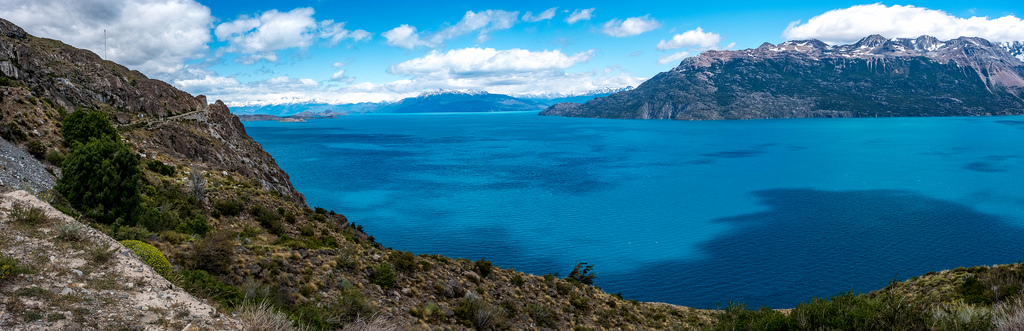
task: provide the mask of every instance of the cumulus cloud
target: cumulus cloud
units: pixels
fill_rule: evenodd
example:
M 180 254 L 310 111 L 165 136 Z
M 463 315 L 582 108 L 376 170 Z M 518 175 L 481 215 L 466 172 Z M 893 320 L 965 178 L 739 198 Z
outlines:
M 203 57 L 208 51 L 207 45 L 211 40 L 210 30 L 213 20 L 210 9 L 192 0 L 80 0 L 76 1 L 56 0 L 0 0 L 0 16 L 17 24 L 33 35 L 60 40 L 76 47 L 88 49 L 101 56 L 106 52 L 106 58 L 155 77 L 170 77 L 186 70 L 186 61 Z M 106 49 L 104 49 L 104 30 L 106 30 Z
M 715 47 L 720 41 L 720 35 L 715 33 L 705 33 L 700 26 L 693 30 L 687 31 L 681 34 L 676 34 L 669 41 L 661 40 L 657 45 L 657 50 L 662 50 L 677 49 L 689 47 L 698 47 L 706 49 Z
M 593 11 L 594 13 L 595 8 L 591 8 L 587 9 L 577 9 L 573 11 L 570 15 L 565 21 L 570 25 L 580 21 L 590 20 L 593 16 Z
M 371 34 L 363 30 L 357 30 L 351 31 L 344 28 L 345 22 L 336 23 L 332 20 L 318 22 L 313 18 L 314 10 L 310 8 L 298 8 L 287 12 L 281 12 L 277 10 L 271 10 L 254 17 L 242 16 L 233 21 L 220 24 L 215 28 L 214 33 L 219 41 L 227 41 L 229 45 L 219 51 L 223 53 L 233 53 L 246 54 L 237 61 L 249 65 L 262 59 L 273 63 L 277 60 L 276 51 L 293 48 L 305 48 L 311 46 L 315 40 L 322 39 L 327 40 L 328 45 L 333 46 L 345 39 L 351 39 L 357 41 L 370 39 Z
M 602 32 L 613 37 L 628 37 L 638 35 L 658 28 L 662 25 L 654 19 L 649 18 L 649 14 L 642 17 L 632 17 L 625 20 L 614 19 L 605 23 Z
M 189 79 L 175 80 L 174 85 L 184 90 L 186 90 L 196 94 L 205 94 L 214 91 L 237 87 L 241 85 L 235 78 L 212 76 L 208 75 L 203 78 L 195 79 Z
M 662 65 L 672 63 L 676 63 L 684 58 L 689 55 L 689 52 L 683 51 L 684 52 L 679 52 L 672 54 L 663 56 L 658 58 L 657 64 Z
M 557 7 L 553 7 L 546 10 L 542 12 L 535 16 L 529 11 L 524 14 L 522 18 L 523 22 L 537 22 L 552 19 L 556 13 Z
M 487 10 L 479 12 L 467 11 L 461 21 L 454 25 L 444 29 L 433 36 L 431 40 L 434 44 L 439 44 L 446 40 L 479 30 L 478 42 L 483 42 L 487 40 L 487 33 L 496 30 L 503 30 L 511 28 L 518 20 L 518 11 L 512 12 L 501 10 Z
M 446 40 L 470 33 L 478 31 L 477 42 L 485 42 L 488 38 L 488 33 L 492 31 L 510 29 L 518 20 L 519 11 L 512 12 L 500 10 L 486 10 L 478 12 L 468 11 L 459 22 L 440 31 L 427 38 L 422 38 L 415 27 L 403 24 L 382 34 L 389 46 L 411 49 L 422 46 L 429 47 L 436 47 L 440 45 Z
M 415 27 L 404 24 L 386 32 L 380 34 L 386 39 L 389 46 L 406 48 L 407 49 L 412 49 L 421 46 L 433 47 L 434 45 L 429 42 L 420 39 Z
M 872 4 L 853 6 L 848 8 L 832 10 L 812 18 L 805 23 L 799 21 L 791 22 L 782 35 L 787 39 L 817 39 L 830 43 L 850 43 L 872 34 L 879 34 L 889 38 L 914 38 L 924 35 L 930 35 L 943 40 L 954 39 L 961 36 L 980 37 L 993 41 L 1017 41 L 1024 40 L 1024 21 L 1012 15 L 991 19 L 987 17 L 960 18 L 949 14 L 944 11 L 912 6 Z
M 593 58 L 596 51 L 592 50 L 568 56 L 558 50 L 550 51 L 531 51 L 522 49 L 496 50 L 492 48 L 465 48 L 444 52 L 432 51 L 425 56 L 407 61 L 391 66 L 387 72 L 394 74 L 418 76 L 429 76 L 441 78 L 458 78 L 473 77 L 555 70 L 562 70 L 587 61 Z

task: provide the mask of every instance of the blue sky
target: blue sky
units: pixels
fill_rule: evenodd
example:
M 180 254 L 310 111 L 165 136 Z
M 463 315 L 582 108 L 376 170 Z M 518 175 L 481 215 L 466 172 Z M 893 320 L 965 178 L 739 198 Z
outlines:
M 204 94 L 232 105 L 275 104 L 297 102 L 345 103 L 391 101 L 436 90 L 478 90 L 522 96 L 574 94 L 597 89 L 633 86 L 705 50 L 756 48 L 760 43 L 813 38 L 832 43 L 849 43 L 874 32 L 889 37 L 915 37 L 926 33 L 944 40 L 964 35 L 983 37 L 995 41 L 1024 41 L 1024 5 L 1019 1 L 933 1 L 910 3 L 879 3 L 844 1 L 730 1 L 696 2 L 672 1 L 546 1 L 487 2 L 475 1 L 352 1 L 318 0 L 282 1 L 136 0 L 0 0 L 0 16 L 22 26 L 30 33 L 91 50 L 103 56 L 195 94 Z

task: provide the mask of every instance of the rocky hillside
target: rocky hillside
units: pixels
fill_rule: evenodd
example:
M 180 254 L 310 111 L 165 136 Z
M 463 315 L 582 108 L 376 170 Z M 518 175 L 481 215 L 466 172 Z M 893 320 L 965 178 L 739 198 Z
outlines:
M 80 109 L 101 109 L 117 122 L 119 129 L 145 156 L 173 164 L 199 163 L 205 171 L 230 171 L 257 180 L 263 188 L 280 192 L 295 201 L 304 203 L 304 197 L 294 189 L 286 173 L 278 167 L 272 157 L 247 135 L 243 126 L 219 100 L 210 106 L 204 96 L 195 97 L 161 81 L 149 79 L 141 73 L 102 59 L 90 51 L 75 48 L 57 41 L 29 36 L 22 28 L 0 18 L 0 125 L 0 136 L 15 143 L 25 143 L 33 154 L 43 155 L 48 151 L 63 152 L 58 124 L 64 114 Z
M 1014 57 L 1004 48 L 979 38 L 963 37 L 945 42 L 926 35 L 915 39 L 889 39 L 874 34 L 853 44 L 831 46 L 817 40 L 791 41 L 775 45 L 766 43 L 755 49 L 732 51 L 708 51 L 685 60 L 671 71 L 660 73 L 633 90 L 617 93 L 582 104 L 562 103 L 546 109 L 540 115 L 636 119 L 667 119 L 690 120 L 826 117 L 957 116 L 976 116 L 1024 114 L 1024 62 Z

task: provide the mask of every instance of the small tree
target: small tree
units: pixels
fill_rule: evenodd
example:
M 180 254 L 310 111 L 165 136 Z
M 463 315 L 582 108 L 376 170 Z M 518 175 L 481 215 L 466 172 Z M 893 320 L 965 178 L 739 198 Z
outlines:
M 593 281 L 596 277 L 596 273 L 592 273 L 593 265 L 586 263 L 578 263 L 570 274 L 567 278 L 567 280 L 576 282 L 587 285 L 593 285 Z
M 87 111 L 83 109 L 79 109 L 65 117 L 61 127 L 61 133 L 67 146 L 74 148 L 75 144 L 79 143 L 83 145 L 94 139 L 100 139 L 107 137 L 115 141 L 120 140 L 117 133 L 104 113 L 98 110 Z
M 84 145 L 77 142 L 72 154 L 62 163 L 62 177 L 56 182 L 56 189 L 67 198 L 72 205 L 100 223 L 110 224 L 122 218 L 124 225 L 133 225 L 136 220 L 136 213 L 140 204 L 140 196 L 139 181 L 141 176 L 139 169 L 139 156 L 119 142 L 108 137 L 104 139 L 93 139 Z

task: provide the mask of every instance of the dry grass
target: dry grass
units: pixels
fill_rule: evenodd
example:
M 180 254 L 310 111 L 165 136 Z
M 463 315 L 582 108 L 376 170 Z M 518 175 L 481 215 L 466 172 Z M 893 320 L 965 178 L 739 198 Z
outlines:
M 305 328 L 298 328 L 293 325 L 287 314 L 277 310 L 272 304 L 265 300 L 257 303 L 251 303 L 243 306 L 239 311 L 239 317 L 245 326 L 243 330 L 248 331 L 305 331 Z

